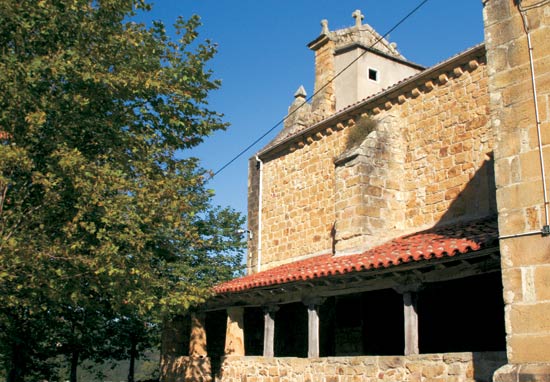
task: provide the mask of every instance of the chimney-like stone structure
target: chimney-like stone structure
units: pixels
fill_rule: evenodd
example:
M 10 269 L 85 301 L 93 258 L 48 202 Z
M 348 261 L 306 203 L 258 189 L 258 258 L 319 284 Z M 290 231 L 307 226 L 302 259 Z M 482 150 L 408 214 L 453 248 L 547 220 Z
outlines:
M 322 28 L 320 36 L 307 45 L 315 54 L 315 78 L 314 93 L 312 101 L 312 112 L 315 123 L 348 106 L 395 84 L 403 79 L 412 76 L 424 68 L 408 61 L 397 51 L 397 45 L 388 41 L 374 30 L 369 24 L 363 24 L 364 16 L 360 10 L 356 10 L 351 14 L 355 21 L 353 26 L 333 31 L 329 30 L 327 19 L 321 21 Z
M 334 56 L 335 52 L 335 42 L 330 37 L 327 20 L 321 21 L 322 31 L 319 37 L 307 46 L 315 52 L 315 76 L 314 95 L 312 101 L 312 112 L 321 117 L 325 117 L 333 114 L 336 110 L 335 89 L 333 79 L 335 75 L 335 60 Z

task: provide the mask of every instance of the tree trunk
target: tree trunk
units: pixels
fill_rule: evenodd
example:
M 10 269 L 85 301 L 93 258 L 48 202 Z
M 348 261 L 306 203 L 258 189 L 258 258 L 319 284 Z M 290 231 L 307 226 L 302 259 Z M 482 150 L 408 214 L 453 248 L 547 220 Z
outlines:
M 77 369 L 79 361 L 79 351 L 77 350 L 73 350 L 71 354 L 71 358 L 70 377 L 70 382 L 77 382 Z
M 7 377 L 6 382 L 24 382 L 24 375 L 26 368 L 26 358 L 25 354 L 24 345 L 18 344 L 14 344 L 12 349 L 11 362 L 10 368 Z
M 136 341 L 133 337 L 131 340 L 130 358 L 129 367 L 128 377 L 127 382 L 134 382 L 135 362 L 135 361 L 137 357 L 137 345 Z

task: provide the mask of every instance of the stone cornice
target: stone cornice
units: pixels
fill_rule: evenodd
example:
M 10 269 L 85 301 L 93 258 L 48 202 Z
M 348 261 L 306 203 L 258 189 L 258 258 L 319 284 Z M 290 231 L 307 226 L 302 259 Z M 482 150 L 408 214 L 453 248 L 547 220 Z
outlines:
M 321 34 L 321 35 L 307 45 L 308 48 L 314 51 L 318 50 L 321 47 L 329 41 L 330 41 L 330 37 L 329 36 L 325 34 Z
M 333 133 L 338 130 L 344 130 L 344 123 L 349 124 L 354 123 L 354 119 L 362 114 L 377 115 L 384 109 L 389 110 L 395 105 L 405 103 L 408 99 L 417 97 L 434 89 L 435 86 L 442 85 L 454 78 L 459 77 L 466 71 L 473 71 L 479 66 L 479 62 L 485 62 L 485 44 L 479 44 L 445 61 L 408 78 L 385 90 L 347 107 L 325 119 L 291 135 L 272 145 L 268 145 L 256 154 L 266 160 L 281 153 L 286 150 L 293 151 Z

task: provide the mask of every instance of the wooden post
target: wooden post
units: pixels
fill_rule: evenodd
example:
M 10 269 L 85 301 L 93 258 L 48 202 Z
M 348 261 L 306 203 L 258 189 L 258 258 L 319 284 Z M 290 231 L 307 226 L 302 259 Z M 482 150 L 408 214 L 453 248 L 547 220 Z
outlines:
M 279 309 L 278 306 L 269 306 L 264 308 L 264 333 L 263 356 L 266 357 L 274 357 L 274 344 L 275 324 L 274 317 L 277 310 Z
M 189 348 L 189 356 L 194 357 L 207 357 L 207 339 L 206 334 L 204 317 L 204 313 L 191 313 L 191 328 Z
M 404 311 L 404 319 L 405 341 L 405 355 L 412 355 L 419 354 L 419 348 L 418 325 L 417 302 L 417 293 L 408 291 L 403 293 Z
M 244 308 L 240 307 L 232 307 L 227 309 L 227 321 L 225 345 L 224 351 L 225 355 L 241 356 L 245 356 L 244 337 Z

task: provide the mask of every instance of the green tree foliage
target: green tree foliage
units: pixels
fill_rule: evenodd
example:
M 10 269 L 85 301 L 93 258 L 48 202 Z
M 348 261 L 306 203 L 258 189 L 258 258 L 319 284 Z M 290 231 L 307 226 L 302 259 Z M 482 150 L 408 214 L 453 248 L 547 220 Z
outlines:
M 126 317 L 154 320 L 164 314 L 179 313 L 206 299 L 212 284 L 231 277 L 240 264 L 243 242 L 234 234 L 244 219 L 232 210 L 211 207 L 211 193 L 204 184 L 208 174 L 195 159 L 182 155 L 214 131 L 227 128 L 220 114 L 208 109 L 207 95 L 220 86 L 206 66 L 215 53 L 215 45 L 197 42 L 198 17 L 176 20 L 177 41 L 172 41 L 159 21 L 150 27 L 130 21 L 136 13 L 151 9 L 145 0 L 0 0 L 0 357 L 10 381 L 21 381 L 34 375 L 47 378 L 55 372 L 51 357 L 63 353 L 76 364 L 104 353 L 109 324 Z

